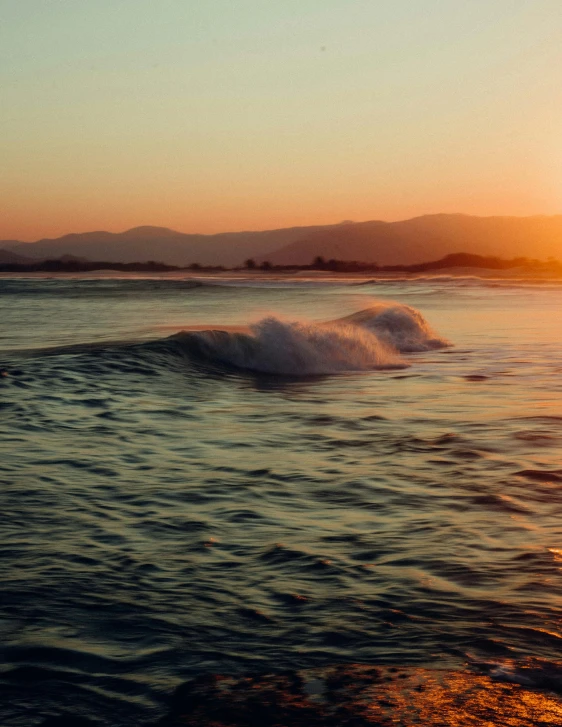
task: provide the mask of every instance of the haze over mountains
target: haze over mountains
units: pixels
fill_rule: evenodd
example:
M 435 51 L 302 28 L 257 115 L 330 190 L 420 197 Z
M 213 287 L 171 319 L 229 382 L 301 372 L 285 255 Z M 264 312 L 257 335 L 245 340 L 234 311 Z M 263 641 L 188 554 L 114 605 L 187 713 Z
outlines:
M 9 250 L 5 249 L 0 249 L 0 264 L 27 264 L 33 261 L 28 257 L 14 253 Z
M 204 265 L 218 265 L 231 266 L 242 265 L 247 258 L 266 255 L 300 239 L 313 232 L 320 231 L 322 227 L 290 228 L 260 232 L 245 232 L 223 233 L 213 235 L 187 234 L 161 227 L 142 226 L 120 233 L 112 233 L 103 231 L 67 235 L 54 239 L 44 239 L 31 243 L 0 241 L 0 247 L 14 253 L 38 259 L 59 258 L 64 255 L 73 255 L 93 260 L 112 262 L 140 262 L 151 260 L 173 265 L 184 266 L 195 262 Z
M 441 258 L 452 253 L 462 252 L 511 258 L 521 256 L 539 258 L 562 257 L 562 216 L 508 217 L 479 217 L 457 214 L 425 215 L 404 221 L 390 223 L 377 221 L 340 225 L 318 231 L 312 231 L 305 237 L 271 254 L 268 258 L 272 264 L 308 264 L 317 254 L 327 258 L 375 262 L 381 265 L 414 264 Z
M 239 232 L 211 235 L 187 234 L 160 227 L 137 227 L 122 233 L 98 232 L 71 234 L 55 239 L 45 239 L 32 243 L 13 241 L 0 241 L 0 255 L 16 254 L 35 259 L 58 258 L 67 255 L 107 262 L 140 262 L 150 260 L 181 266 L 192 264 L 233 266 L 242 265 L 247 258 L 255 258 L 257 262 L 268 260 L 273 264 L 294 265 L 310 264 L 315 257 L 374 262 L 382 265 L 413 264 L 440 258 L 451 253 L 464 252 L 510 258 L 522 256 L 541 259 L 562 257 L 562 215 L 523 217 L 480 217 L 457 214 L 437 214 L 396 222 L 373 221 L 325 226 L 299 227 L 257 232 Z

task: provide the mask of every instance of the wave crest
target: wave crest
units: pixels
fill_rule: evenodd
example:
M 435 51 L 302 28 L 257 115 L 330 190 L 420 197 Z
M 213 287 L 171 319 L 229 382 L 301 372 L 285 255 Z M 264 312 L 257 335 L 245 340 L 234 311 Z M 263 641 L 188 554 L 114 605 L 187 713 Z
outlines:
M 291 376 L 306 376 L 381 369 L 402 368 L 408 366 L 400 353 L 429 350 L 449 345 L 446 341 L 437 337 L 420 313 L 415 309 L 398 304 L 381 304 L 347 317 L 326 323 L 296 322 L 283 321 L 273 316 L 267 317 L 249 326 L 247 332 L 222 330 L 185 331 L 174 336 L 190 353 L 217 363 L 262 373 Z
M 339 320 L 339 322 L 356 325 L 375 333 L 380 340 L 385 342 L 403 353 L 423 352 L 448 346 L 449 342 L 436 334 L 419 311 L 407 305 L 390 303 L 380 303 L 376 305 Z

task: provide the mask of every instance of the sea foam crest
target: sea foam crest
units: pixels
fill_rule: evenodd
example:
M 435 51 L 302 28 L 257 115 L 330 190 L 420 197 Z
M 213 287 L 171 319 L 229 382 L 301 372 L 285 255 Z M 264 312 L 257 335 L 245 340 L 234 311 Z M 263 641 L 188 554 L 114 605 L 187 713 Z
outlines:
M 401 356 L 401 352 L 423 351 L 447 345 L 446 341 L 437 337 L 419 312 L 407 306 L 381 304 L 348 317 L 325 323 L 289 322 L 270 316 L 250 325 L 247 332 L 216 330 L 184 332 L 175 336 L 190 352 L 214 362 L 263 373 L 293 376 L 319 375 L 345 372 L 395 368 L 402 368 L 408 365 Z
M 405 366 L 396 350 L 377 338 L 375 334 L 356 326 L 345 324 L 319 325 L 297 322 L 286 322 L 273 317 L 268 317 L 250 326 L 250 333 L 219 331 L 204 331 L 188 334 L 191 344 L 196 343 L 198 353 L 209 359 L 245 369 L 266 373 L 293 376 L 328 374 L 349 371 L 360 371 Z
M 354 324 L 375 333 L 380 340 L 385 342 L 403 353 L 421 352 L 445 347 L 451 344 L 445 339 L 438 337 L 420 312 L 414 308 L 403 304 L 381 302 L 371 307 L 338 320 L 342 323 Z

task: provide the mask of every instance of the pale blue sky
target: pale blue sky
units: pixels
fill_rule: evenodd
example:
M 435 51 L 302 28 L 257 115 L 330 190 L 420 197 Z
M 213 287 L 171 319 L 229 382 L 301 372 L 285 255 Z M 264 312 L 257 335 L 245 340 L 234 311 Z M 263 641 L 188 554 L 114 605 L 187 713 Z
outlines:
M 119 230 L 138 224 L 161 224 L 189 231 L 261 228 L 351 219 L 396 219 L 426 212 L 453 211 L 487 214 L 562 213 L 562 141 L 562 0 L 347 0 L 205 0 L 111 0 L 0 0 L 0 41 L 1 139 L 0 194 L 4 201 L 0 236 L 27 239 L 95 228 Z

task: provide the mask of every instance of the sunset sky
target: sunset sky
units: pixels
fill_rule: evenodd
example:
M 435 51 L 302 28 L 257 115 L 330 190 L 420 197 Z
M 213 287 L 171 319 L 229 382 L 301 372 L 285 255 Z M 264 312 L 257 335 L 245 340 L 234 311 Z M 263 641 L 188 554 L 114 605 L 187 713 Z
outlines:
M 211 232 L 369 219 L 399 219 L 432 212 L 529 215 L 562 213 L 562 0 L 158 0 L 0 0 L 0 86 L 1 90 L 0 239 L 30 239 L 96 229 L 119 231 L 141 224 L 163 225 L 187 232 Z

